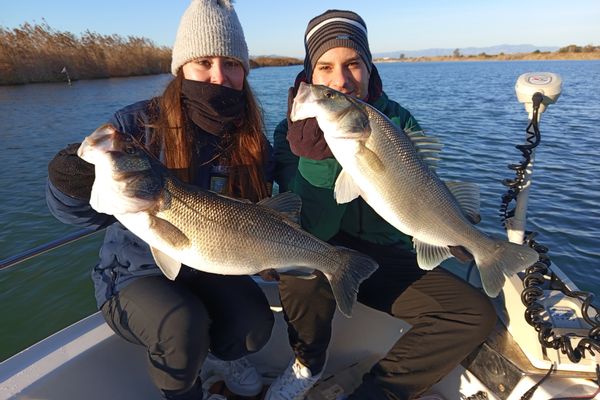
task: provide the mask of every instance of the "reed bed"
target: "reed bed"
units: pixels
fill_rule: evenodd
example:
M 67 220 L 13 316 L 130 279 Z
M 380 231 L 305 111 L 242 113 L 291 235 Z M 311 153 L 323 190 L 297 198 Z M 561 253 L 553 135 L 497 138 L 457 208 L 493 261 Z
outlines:
M 26 23 L 17 28 L 10 30 L 0 26 L 0 85 L 6 85 L 44 82 L 67 81 L 68 76 L 72 80 L 156 74 L 170 72 L 171 48 L 156 46 L 151 40 L 142 37 L 113 35 L 102 35 L 88 30 L 79 36 L 70 33 L 54 30 L 46 22 L 39 24 Z
M 275 66 L 282 66 L 301 65 L 303 62 L 303 60 L 297 58 L 289 57 L 282 57 L 278 56 L 274 57 L 266 56 L 258 56 L 251 58 L 250 63 L 252 68 L 264 67 Z

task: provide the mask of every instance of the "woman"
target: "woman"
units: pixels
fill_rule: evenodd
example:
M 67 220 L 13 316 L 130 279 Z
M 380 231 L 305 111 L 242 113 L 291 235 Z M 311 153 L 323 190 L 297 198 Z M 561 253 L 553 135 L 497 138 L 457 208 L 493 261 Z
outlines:
M 202 378 L 222 378 L 231 391 L 239 395 L 254 396 L 262 390 L 261 377 L 243 356 L 259 350 L 269 339 L 273 323 L 273 315 L 261 290 L 250 276 L 224 276 L 183 268 L 174 281 L 166 279 L 155 264 L 148 246 L 111 216 L 95 212 L 88 203 L 94 176 L 93 166 L 76 157 L 76 143 L 59 152 L 49 164 L 47 200 L 51 212 L 61 221 L 87 227 L 107 227 L 99 261 L 92 273 L 98 306 L 110 327 L 125 340 L 147 347 L 150 377 L 166 399 L 200 399 L 206 397 L 199 374 L 202 366 Z M 263 133 L 260 111 L 246 79 L 249 69 L 248 50 L 240 23 L 231 3 L 221 0 L 193 0 L 182 17 L 173 49 L 172 73 L 175 77 L 160 97 L 136 103 L 117 111 L 110 121 L 118 130 L 136 137 L 171 170 L 188 183 L 236 197 L 257 201 L 269 195 L 270 146 Z

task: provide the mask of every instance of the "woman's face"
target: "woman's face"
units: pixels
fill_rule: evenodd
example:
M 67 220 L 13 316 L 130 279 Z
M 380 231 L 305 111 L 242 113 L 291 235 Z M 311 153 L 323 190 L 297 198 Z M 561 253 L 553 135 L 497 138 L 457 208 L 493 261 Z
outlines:
M 241 63 L 234 59 L 226 57 L 202 57 L 189 62 L 183 65 L 182 69 L 185 79 L 210 83 L 221 85 L 237 90 L 243 90 L 245 71 Z
M 366 65 L 356 50 L 344 47 L 337 47 L 329 50 L 322 55 L 317 62 L 314 68 L 312 76 L 312 83 L 324 85 L 343 93 L 361 99 L 365 99 L 368 94 L 368 88 L 370 75 Z

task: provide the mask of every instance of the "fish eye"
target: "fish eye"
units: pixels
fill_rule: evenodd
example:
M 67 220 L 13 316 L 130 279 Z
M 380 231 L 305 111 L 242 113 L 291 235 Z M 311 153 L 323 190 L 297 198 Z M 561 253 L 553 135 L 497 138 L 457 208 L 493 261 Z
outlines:
M 329 99 L 331 99 L 335 97 L 335 93 L 331 91 L 328 90 L 324 92 L 324 96 Z
M 136 153 L 136 151 L 135 147 L 131 146 L 126 146 L 124 150 L 125 150 L 126 153 L 131 155 Z

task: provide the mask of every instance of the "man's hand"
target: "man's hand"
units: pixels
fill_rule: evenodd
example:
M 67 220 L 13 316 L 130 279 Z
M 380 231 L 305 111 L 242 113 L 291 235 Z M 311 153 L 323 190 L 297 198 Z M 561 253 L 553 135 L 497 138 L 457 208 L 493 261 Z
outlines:
M 294 88 L 290 88 L 288 95 L 288 130 L 287 137 L 292 153 L 298 156 L 308 158 L 314 160 L 321 160 L 334 157 L 315 118 L 310 118 L 294 122 L 289 119 L 289 115 L 295 94 Z
M 464 247 L 460 246 L 449 246 L 450 251 L 453 256 L 460 261 L 460 262 L 465 263 L 472 261 L 473 261 L 473 257 Z
M 278 273 L 275 269 L 269 269 L 261 271 L 257 274 L 265 281 L 279 281 L 280 277 Z

